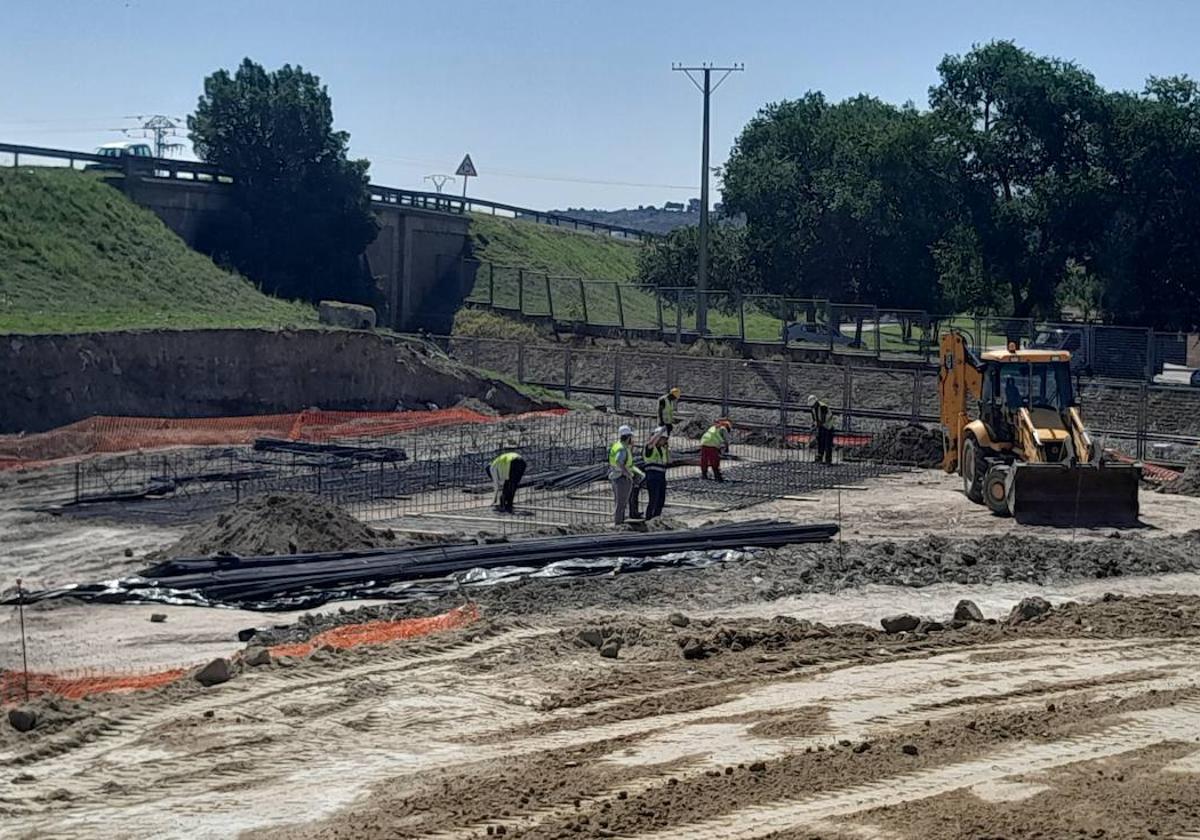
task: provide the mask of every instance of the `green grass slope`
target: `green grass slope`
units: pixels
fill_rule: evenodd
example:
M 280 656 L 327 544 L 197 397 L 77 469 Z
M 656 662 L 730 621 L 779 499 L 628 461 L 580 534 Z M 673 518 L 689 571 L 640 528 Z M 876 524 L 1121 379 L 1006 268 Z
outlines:
M 517 220 L 481 214 L 472 214 L 470 228 L 474 259 L 502 266 L 522 267 L 559 276 L 579 277 L 590 280 L 629 281 L 636 276 L 640 244 L 606 236 Z
M 317 322 L 313 307 L 268 297 L 244 279 L 219 268 L 210 259 L 190 249 L 151 212 L 139 207 L 92 174 L 47 168 L 27 170 L 0 169 L 0 333 L 41 333 L 165 327 L 174 328 L 289 326 Z

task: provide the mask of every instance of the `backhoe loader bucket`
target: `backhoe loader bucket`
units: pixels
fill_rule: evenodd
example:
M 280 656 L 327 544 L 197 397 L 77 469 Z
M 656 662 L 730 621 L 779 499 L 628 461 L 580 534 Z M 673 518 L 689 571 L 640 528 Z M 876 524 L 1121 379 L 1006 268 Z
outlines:
M 1132 525 L 1138 523 L 1139 509 L 1138 494 L 1141 476 L 1141 465 L 1127 464 L 1077 465 L 1030 463 L 1016 463 L 1011 468 L 1007 493 L 1009 511 L 1020 524 L 1074 526 Z

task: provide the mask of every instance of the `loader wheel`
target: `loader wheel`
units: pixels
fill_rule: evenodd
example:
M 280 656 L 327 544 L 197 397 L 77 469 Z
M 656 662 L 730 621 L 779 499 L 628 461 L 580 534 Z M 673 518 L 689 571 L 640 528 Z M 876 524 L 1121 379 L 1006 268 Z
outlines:
M 964 443 L 960 467 L 960 471 L 963 478 L 964 492 L 968 499 L 976 503 L 984 502 L 983 491 L 983 480 L 987 468 L 977 441 L 972 437 L 967 437 Z
M 985 504 L 995 514 L 1002 516 L 1007 516 L 1011 515 L 1007 497 L 1007 480 L 1009 469 L 1007 465 L 994 465 L 987 470 L 983 483 L 983 495 Z

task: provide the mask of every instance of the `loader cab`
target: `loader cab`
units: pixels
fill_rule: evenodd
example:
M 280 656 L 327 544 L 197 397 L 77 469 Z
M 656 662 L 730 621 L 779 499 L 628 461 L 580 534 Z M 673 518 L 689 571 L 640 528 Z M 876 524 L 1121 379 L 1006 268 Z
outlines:
M 993 440 L 1011 442 L 1015 437 L 1013 422 L 1015 413 L 1022 407 L 1028 409 L 1036 427 L 1047 429 L 1065 429 L 1061 416 L 1075 404 L 1069 353 L 1025 350 L 992 351 L 982 355 L 985 366 L 979 416 L 986 426 Z

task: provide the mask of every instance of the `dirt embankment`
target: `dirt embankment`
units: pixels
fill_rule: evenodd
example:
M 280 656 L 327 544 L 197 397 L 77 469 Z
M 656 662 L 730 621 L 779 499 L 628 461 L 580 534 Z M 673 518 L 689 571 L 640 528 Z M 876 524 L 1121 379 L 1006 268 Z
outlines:
M 846 448 L 845 454 L 846 460 L 851 460 L 910 465 L 925 468 L 934 468 L 940 466 L 944 457 L 942 432 L 912 423 L 890 426 L 873 436 L 870 442 L 861 447 Z
M 1160 492 L 1170 494 L 1185 495 L 1195 497 L 1200 497 L 1200 450 L 1196 451 L 1188 460 L 1185 470 L 1176 478 L 1161 485 Z

